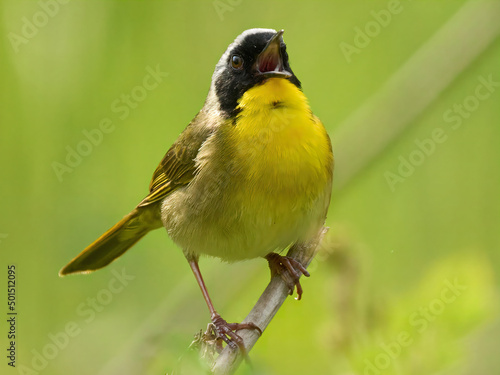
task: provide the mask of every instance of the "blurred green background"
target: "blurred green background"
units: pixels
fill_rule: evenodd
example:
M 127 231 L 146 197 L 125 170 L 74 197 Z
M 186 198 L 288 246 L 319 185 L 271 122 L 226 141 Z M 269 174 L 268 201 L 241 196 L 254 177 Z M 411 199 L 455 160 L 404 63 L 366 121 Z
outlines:
M 0 367 L 5 374 L 148 374 L 195 373 L 188 348 L 196 332 L 205 328 L 210 316 L 183 254 L 161 229 L 150 234 L 110 267 L 90 275 L 61 278 L 56 274 L 63 265 L 135 206 L 145 195 L 153 170 L 173 141 L 203 105 L 215 64 L 231 41 L 245 29 L 256 27 L 284 28 L 291 62 L 315 113 L 321 118 L 332 138 L 337 159 L 334 193 L 327 223 L 331 228 L 322 250 L 311 266 L 311 277 L 303 282 L 303 301 L 288 299 L 251 353 L 257 374 L 500 374 L 498 305 L 500 258 L 500 167 L 500 14 L 498 1 L 226 1 L 5 1 L 0 4 L 0 155 L 1 181 L 0 250 L 3 278 L 7 280 L 7 265 L 16 264 L 18 281 L 17 369 L 8 368 L 4 355 Z M 216 259 L 201 259 L 201 267 L 216 307 L 228 321 L 242 321 L 268 283 L 269 273 L 265 260 L 256 260 L 228 265 Z M 151 68 L 164 73 L 151 91 L 141 87 Z M 97 137 L 95 130 L 109 118 L 111 130 Z M 7 345 L 5 318 L 2 318 L 2 353 Z M 124 105 L 121 95 L 132 95 L 140 99 Z M 95 135 L 94 144 L 88 147 L 86 131 Z M 67 162 L 66 157 L 76 150 L 82 154 Z M 129 275 L 120 283 L 116 274 Z M 440 141 L 431 140 L 437 130 Z M 240 374 L 250 371 L 243 365 Z

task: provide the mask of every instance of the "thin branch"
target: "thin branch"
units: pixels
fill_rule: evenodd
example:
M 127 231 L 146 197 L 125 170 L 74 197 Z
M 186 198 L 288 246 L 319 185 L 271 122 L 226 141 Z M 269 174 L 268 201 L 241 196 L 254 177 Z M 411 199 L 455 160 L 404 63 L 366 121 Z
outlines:
M 289 288 L 281 277 L 277 276 L 272 278 L 266 289 L 248 315 L 243 321 L 243 323 L 252 322 L 258 326 L 264 331 L 267 327 L 285 300 L 289 295 Z M 242 361 L 242 356 L 240 350 L 233 350 L 227 345 L 222 352 L 217 358 L 212 368 L 212 372 L 216 375 L 229 375 L 234 373 Z M 324 236 L 327 232 L 329 228 L 322 228 L 315 239 L 305 245 L 292 246 L 287 255 L 292 257 L 300 262 L 307 268 L 314 257 Z M 243 330 L 238 332 L 243 341 L 248 353 L 259 339 L 259 334 L 254 330 Z

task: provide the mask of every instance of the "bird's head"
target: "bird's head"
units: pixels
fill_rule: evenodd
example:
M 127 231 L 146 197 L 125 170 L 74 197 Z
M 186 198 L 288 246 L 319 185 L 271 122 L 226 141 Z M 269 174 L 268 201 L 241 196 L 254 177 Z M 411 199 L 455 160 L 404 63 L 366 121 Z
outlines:
M 216 101 L 222 111 L 228 116 L 234 115 L 239 100 L 247 90 L 266 81 L 270 78 L 279 78 L 288 80 L 300 89 L 300 82 L 291 70 L 285 44 L 282 37 L 284 31 L 257 28 L 247 30 L 237 37 L 229 46 L 217 64 L 213 76 L 210 96 Z

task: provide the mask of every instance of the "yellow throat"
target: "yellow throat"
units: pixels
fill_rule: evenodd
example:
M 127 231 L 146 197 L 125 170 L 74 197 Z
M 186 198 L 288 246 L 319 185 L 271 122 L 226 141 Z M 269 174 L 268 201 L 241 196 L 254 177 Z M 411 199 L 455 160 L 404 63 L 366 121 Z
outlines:
M 301 195 L 305 193 L 318 194 L 331 179 L 333 157 L 328 136 L 320 120 L 312 114 L 307 99 L 301 90 L 286 79 L 272 78 L 244 92 L 237 108 L 240 110 L 236 120 L 236 125 L 232 132 L 232 144 L 237 145 L 237 160 L 244 164 L 248 173 L 248 180 L 255 182 L 268 191 Z

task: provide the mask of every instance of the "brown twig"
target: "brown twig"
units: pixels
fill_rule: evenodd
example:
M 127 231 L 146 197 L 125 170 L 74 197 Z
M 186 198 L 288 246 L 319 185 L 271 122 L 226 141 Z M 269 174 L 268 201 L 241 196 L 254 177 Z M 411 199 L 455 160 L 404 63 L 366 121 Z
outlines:
M 258 326 L 264 331 L 271 321 L 285 300 L 289 295 L 289 288 L 284 280 L 280 277 L 273 277 L 261 296 L 246 318 L 243 321 L 243 323 L 252 322 Z M 212 367 L 212 372 L 216 375 L 229 375 L 234 373 L 240 364 L 243 358 L 239 350 L 233 350 L 227 345 L 215 361 Z M 324 236 L 327 232 L 329 228 L 322 228 L 315 239 L 304 245 L 294 246 L 290 249 L 287 255 L 297 260 L 307 268 L 314 257 Z M 244 343 L 247 353 L 251 350 L 259 338 L 259 334 L 254 330 L 243 330 L 238 332 Z

